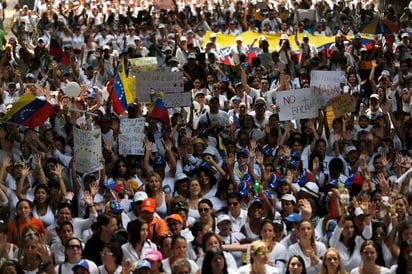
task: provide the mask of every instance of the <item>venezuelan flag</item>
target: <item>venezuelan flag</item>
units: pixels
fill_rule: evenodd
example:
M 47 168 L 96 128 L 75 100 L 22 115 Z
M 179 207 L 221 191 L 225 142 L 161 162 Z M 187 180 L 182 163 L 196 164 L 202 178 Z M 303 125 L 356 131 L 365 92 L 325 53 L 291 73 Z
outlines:
M 150 114 L 150 118 L 159 120 L 162 124 L 170 127 L 170 119 L 167 108 L 162 99 L 163 98 L 157 98 L 154 105 L 153 109 Z
M 23 95 L 14 103 L 12 107 L 9 111 L 4 118 L 4 121 L 22 125 L 32 128 L 34 128 L 40 125 L 46 121 L 49 117 L 55 113 L 55 110 L 51 104 L 45 100 L 40 99 L 30 93 L 28 93 Z
M 50 51 L 49 49 L 50 54 L 56 62 L 60 62 L 65 65 L 69 65 L 70 62 L 68 57 L 62 49 L 57 39 L 55 38 L 51 38 L 50 41 Z
M 115 113 L 120 114 L 127 110 L 127 101 L 126 94 L 129 93 L 129 87 L 126 76 L 123 59 L 122 59 L 117 69 L 115 76 L 109 82 L 107 87 L 108 93 L 109 93 L 113 103 L 113 108 Z

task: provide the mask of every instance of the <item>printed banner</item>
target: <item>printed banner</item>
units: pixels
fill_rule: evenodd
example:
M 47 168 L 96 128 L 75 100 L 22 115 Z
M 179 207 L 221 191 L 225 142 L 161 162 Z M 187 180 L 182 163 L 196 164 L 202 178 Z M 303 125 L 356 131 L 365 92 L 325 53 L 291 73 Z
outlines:
M 157 58 L 155 57 L 142 57 L 140 58 L 135 58 L 129 59 L 131 69 L 135 71 L 158 71 L 159 69 L 159 67 L 157 63 Z
M 132 119 L 124 118 L 120 120 L 120 129 L 121 133 L 119 136 L 119 154 L 124 156 L 129 155 L 144 155 L 144 140 L 145 136 L 144 131 L 145 118 L 138 118 Z
M 314 89 L 314 94 L 318 96 L 321 102 L 321 106 L 327 106 L 331 98 L 333 98 L 341 95 L 341 90 L 340 83 L 344 75 L 344 71 L 322 71 L 312 70 L 311 73 L 311 79 L 310 86 Z
M 183 81 L 183 72 L 156 71 L 154 72 L 142 72 L 144 71 L 136 73 L 136 88 L 138 97 L 141 101 L 146 102 L 150 102 L 150 94 L 153 92 L 175 93 L 179 93 L 183 91 L 184 84 Z
M 321 106 L 318 96 L 316 96 L 311 88 L 307 88 L 303 89 L 299 89 L 277 92 L 276 97 L 277 104 L 278 104 L 280 109 L 279 114 L 279 121 L 285 121 L 309 118 L 314 118 L 318 116 L 318 111 Z
M 102 138 L 100 129 L 94 130 L 82 130 L 75 127 L 73 128 L 74 148 L 74 166 L 75 170 L 81 173 L 88 173 L 96 171 L 102 168 L 101 162 L 102 152 Z

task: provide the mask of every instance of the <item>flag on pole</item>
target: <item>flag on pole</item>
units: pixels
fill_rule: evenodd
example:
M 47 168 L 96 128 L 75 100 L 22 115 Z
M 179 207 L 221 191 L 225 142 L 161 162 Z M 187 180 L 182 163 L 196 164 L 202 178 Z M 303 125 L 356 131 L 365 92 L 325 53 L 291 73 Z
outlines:
M 43 123 L 51 116 L 55 113 L 55 109 L 50 103 L 45 100 L 39 99 L 34 94 L 28 93 L 23 95 L 14 103 L 12 107 L 7 113 L 4 118 L 4 121 L 17 124 L 23 125 L 31 128 L 35 128 Z
M 113 78 L 109 82 L 107 87 L 108 92 L 113 103 L 113 109 L 115 113 L 119 115 L 127 110 L 127 102 L 126 93 L 130 93 L 125 71 L 123 59 L 122 59 L 119 64 L 115 74 Z

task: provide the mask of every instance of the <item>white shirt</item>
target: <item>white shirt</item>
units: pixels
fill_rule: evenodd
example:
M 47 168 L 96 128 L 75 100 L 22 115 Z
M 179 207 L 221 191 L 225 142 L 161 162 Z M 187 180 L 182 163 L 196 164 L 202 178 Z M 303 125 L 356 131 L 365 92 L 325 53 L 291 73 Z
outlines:
M 129 241 L 121 246 L 123 253 L 123 260 L 128 259 L 133 262 L 141 260 L 145 258 L 148 251 L 153 250 L 157 250 L 156 244 L 152 243 L 149 239 L 147 240 L 146 240 L 142 248 L 140 256 L 137 254 L 134 248 Z
M 251 267 L 250 263 L 239 268 L 237 272 L 239 274 L 250 274 L 251 272 Z M 265 273 L 268 274 L 279 274 L 279 272 L 276 268 L 266 264 L 265 267 Z

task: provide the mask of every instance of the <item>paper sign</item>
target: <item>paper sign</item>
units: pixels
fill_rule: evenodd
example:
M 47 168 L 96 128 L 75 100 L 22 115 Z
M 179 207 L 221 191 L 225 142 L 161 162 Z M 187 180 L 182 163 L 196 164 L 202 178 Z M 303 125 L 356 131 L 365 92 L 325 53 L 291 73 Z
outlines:
M 135 71 L 158 71 L 159 69 L 159 67 L 157 63 L 157 58 L 155 57 L 143 57 L 139 58 L 135 58 L 129 59 L 130 63 L 131 69 Z
M 341 117 L 350 112 L 354 112 L 356 108 L 356 101 L 353 100 L 351 95 L 348 93 L 343 94 L 343 95 L 333 98 L 329 101 L 330 106 L 332 106 L 334 113 L 335 117 Z
M 153 2 L 153 6 L 157 9 L 163 9 L 167 10 L 169 9 L 173 9 L 173 0 L 154 0 Z
M 309 19 L 311 23 L 314 23 L 314 20 L 316 20 L 315 14 L 315 10 L 313 9 L 298 9 L 297 11 L 299 15 L 299 17 L 298 17 L 300 21 L 304 21 L 305 19 Z M 297 24 L 297 16 L 295 16 L 295 22 L 293 23 Z
M 182 92 L 184 87 L 183 78 L 183 72 L 155 71 L 157 72 L 138 72 L 136 75 L 136 86 L 138 98 L 142 101 L 146 102 L 150 102 L 150 97 L 151 91 L 157 92 L 172 93 L 178 93 Z
M 145 136 L 144 130 L 145 118 L 139 118 L 131 119 L 125 118 L 120 120 L 120 129 L 121 133 L 119 136 L 119 153 L 122 155 L 144 155 L 144 148 L 143 143 Z
M 94 130 L 82 130 L 75 127 L 73 128 L 74 150 L 74 166 L 75 170 L 81 173 L 88 173 L 96 171 L 102 168 L 101 164 L 102 150 L 102 138 L 100 129 Z
M 166 93 L 165 96 L 165 103 L 168 108 L 183 107 L 192 105 L 191 104 L 192 99 L 191 95 L 191 92 L 182 92 L 180 93 Z
M 318 96 L 321 101 L 321 105 L 324 106 L 328 105 L 329 100 L 333 98 L 341 95 L 341 91 L 340 84 L 342 77 L 345 73 L 342 71 L 317 71 L 315 70 L 311 72 L 311 80 L 310 85 L 314 90 L 314 94 Z
M 321 107 L 320 102 L 317 96 L 313 92 L 312 88 L 307 88 L 303 89 L 298 89 L 286 91 L 276 92 L 276 100 L 278 104 L 280 109 L 279 114 L 279 121 L 285 121 L 309 118 L 314 118 L 318 116 L 318 111 Z

